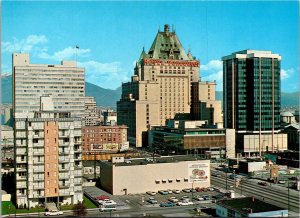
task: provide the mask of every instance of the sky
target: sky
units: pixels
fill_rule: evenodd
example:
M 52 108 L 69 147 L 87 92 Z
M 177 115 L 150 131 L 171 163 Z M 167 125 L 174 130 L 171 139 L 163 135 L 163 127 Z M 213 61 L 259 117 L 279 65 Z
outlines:
M 30 53 L 30 63 L 59 64 L 61 60 L 78 60 L 78 65 L 86 68 L 86 81 L 100 86 L 104 88 L 116 89 L 124 82 L 130 81 L 135 62 L 139 57 L 143 47 L 148 51 L 159 29 L 162 31 L 164 24 L 168 24 L 175 29 L 179 39 L 186 51 L 190 48 L 193 55 L 200 60 L 200 74 L 202 81 L 209 81 L 216 80 L 218 92 L 222 90 L 222 63 L 221 58 L 234 52 L 246 49 L 261 50 L 269 50 L 282 56 L 281 71 L 281 90 L 285 92 L 292 92 L 299 91 L 299 7 L 297 1 L 267 1 L 263 2 L 245 1 L 222 1 L 218 2 L 206 1 L 173 2 L 163 1 L 152 2 L 148 1 L 143 2 L 137 1 L 116 2 L 92 1 L 88 2 L 80 1 L 54 1 L 2 1 L 2 37 L 1 41 L 2 57 L 2 73 L 11 73 L 11 57 L 13 52 Z M 80 48 L 76 51 L 76 44 Z

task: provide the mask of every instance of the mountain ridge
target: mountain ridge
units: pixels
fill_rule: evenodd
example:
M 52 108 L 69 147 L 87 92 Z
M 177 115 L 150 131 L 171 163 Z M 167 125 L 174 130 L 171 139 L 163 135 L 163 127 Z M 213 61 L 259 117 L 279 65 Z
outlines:
M 85 82 L 85 91 L 86 96 L 92 96 L 94 97 L 97 104 L 97 106 L 107 107 L 111 107 L 116 108 L 116 103 L 119 99 L 120 101 L 121 94 L 121 90 L 122 92 L 121 86 L 114 90 L 110 89 L 106 89 L 91 83 L 87 82 Z M 2 95 L 2 103 L 7 104 L 12 104 L 12 76 L 10 75 L 5 75 L 7 76 L 2 76 L 2 81 L 1 79 L 2 87 L 1 93 Z M 285 92 L 281 92 L 281 107 L 289 107 L 294 106 L 299 107 L 299 92 L 293 92 L 289 93 Z M 222 101 L 223 97 L 223 92 L 221 91 L 216 91 L 216 99 Z

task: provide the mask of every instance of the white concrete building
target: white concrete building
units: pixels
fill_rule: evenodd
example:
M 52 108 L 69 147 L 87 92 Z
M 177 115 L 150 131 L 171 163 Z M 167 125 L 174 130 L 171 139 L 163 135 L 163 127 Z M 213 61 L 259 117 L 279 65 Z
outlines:
M 13 53 L 12 57 L 13 89 L 13 109 L 15 118 L 33 118 L 34 111 L 38 111 L 40 106 L 40 96 L 47 95 L 51 95 L 52 97 L 55 111 L 69 111 L 73 117 L 83 117 L 85 107 L 84 103 L 85 89 L 84 75 L 85 71 L 84 68 L 77 67 L 76 61 L 62 61 L 60 65 L 38 64 L 31 64 L 29 54 L 17 53 Z
M 185 188 L 208 187 L 210 186 L 210 160 L 197 159 L 192 156 L 168 156 L 164 157 L 155 158 L 154 163 L 152 158 L 136 158 L 124 161 L 124 157 L 115 157 L 111 162 L 107 161 L 102 161 L 100 165 L 101 170 L 100 173 L 100 181 L 103 188 L 114 195 L 122 195 L 144 193 L 148 191 L 155 191 L 171 189 L 177 189 L 181 190 Z
M 60 202 L 63 204 L 75 204 L 83 200 L 82 183 L 82 160 L 81 137 L 81 118 L 71 117 L 70 112 L 61 112 L 53 111 L 53 105 L 50 97 L 41 97 L 41 110 L 34 113 L 33 118 L 15 118 L 15 169 L 16 191 L 16 202 L 18 206 L 29 207 L 34 207 L 39 204 L 47 202 Z

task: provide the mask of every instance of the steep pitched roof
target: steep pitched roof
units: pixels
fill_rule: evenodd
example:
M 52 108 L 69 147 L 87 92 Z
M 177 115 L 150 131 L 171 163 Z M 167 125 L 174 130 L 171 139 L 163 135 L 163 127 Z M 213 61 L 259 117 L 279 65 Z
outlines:
M 187 55 L 175 32 L 176 31 L 170 32 L 169 31 L 169 25 L 165 25 L 164 32 L 158 32 L 147 55 L 148 58 L 157 59 L 164 59 L 185 60 L 193 60 L 192 54 L 188 55 Z

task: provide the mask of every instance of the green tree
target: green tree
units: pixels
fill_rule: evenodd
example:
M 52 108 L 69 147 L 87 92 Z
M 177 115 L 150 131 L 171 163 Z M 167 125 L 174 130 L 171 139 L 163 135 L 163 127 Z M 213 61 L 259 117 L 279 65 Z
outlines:
M 83 203 L 79 203 L 75 205 L 74 204 L 73 211 L 73 215 L 77 217 L 82 217 L 86 216 L 87 212 L 86 207 Z

